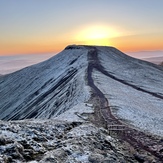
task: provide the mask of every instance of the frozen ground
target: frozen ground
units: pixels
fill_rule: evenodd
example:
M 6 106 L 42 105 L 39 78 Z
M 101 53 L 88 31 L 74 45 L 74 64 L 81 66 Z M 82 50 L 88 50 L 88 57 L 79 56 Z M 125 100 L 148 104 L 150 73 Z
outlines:
M 76 105 L 70 109 L 66 111 L 60 115 L 55 118 L 57 120 L 62 120 L 64 119 L 65 121 L 72 122 L 83 122 L 87 121 L 87 119 L 89 114 L 94 113 L 93 105 L 92 104 L 84 103 L 80 103 Z
M 162 83 L 163 77 L 163 68 L 147 62 L 132 58 L 122 53 L 116 49 L 109 49 L 104 47 L 99 49 L 99 58 L 102 65 L 106 70 L 106 71 L 110 73 L 114 76 L 119 79 L 125 80 L 127 82 L 132 84 L 150 91 L 159 93 L 163 95 L 163 81 Z
M 115 115 L 124 120 L 135 127 L 148 132 L 161 136 L 163 135 L 163 118 L 162 120 L 163 114 L 163 100 L 157 98 L 145 93 L 136 90 L 110 78 L 97 71 L 94 71 L 94 79 L 95 83 L 100 90 L 104 93 L 109 102 L 109 105 L 112 109 L 112 111 Z
M 7 162 L 15 162 L 19 163 L 24 162 L 32 163 L 57 162 L 61 163 L 66 162 L 76 163 L 83 162 L 81 163 L 102 162 L 112 162 L 114 163 L 121 162 L 124 160 L 135 160 L 134 157 L 127 157 L 124 155 L 128 153 L 127 149 L 122 151 L 122 144 L 118 140 L 108 136 L 107 131 L 103 129 L 98 128 L 92 124 L 88 123 L 83 124 L 78 122 L 68 122 L 52 120 L 41 121 L 39 120 L 27 120 L 25 121 L 0 122 L 1 129 L 0 132 L 0 162 L 4 163 Z

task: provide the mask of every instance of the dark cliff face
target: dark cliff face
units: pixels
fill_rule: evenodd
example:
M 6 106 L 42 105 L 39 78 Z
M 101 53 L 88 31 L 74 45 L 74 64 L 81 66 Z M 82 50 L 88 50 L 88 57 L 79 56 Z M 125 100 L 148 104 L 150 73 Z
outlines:
M 88 70 L 91 64 L 93 66 L 90 75 L 95 70 L 97 70 L 109 77 L 126 85 L 147 93 L 162 97 L 163 95 L 161 87 L 163 88 L 162 83 L 159 79 L 163 79 L 162 69 L 149 63 L 135 59 L 124 54 L 115 48 L 102 46 L 81 46 L 72 45 L 65 48 L 62 52 L 46 61 L 18 71 L 0 78 L 0 119 L 7 120 L 29 119 L 31 118 L 46 119 L 53 118 L 63 113 L 78 104 L 88 101 L 91 95 L 91 90 L 88 79 Z

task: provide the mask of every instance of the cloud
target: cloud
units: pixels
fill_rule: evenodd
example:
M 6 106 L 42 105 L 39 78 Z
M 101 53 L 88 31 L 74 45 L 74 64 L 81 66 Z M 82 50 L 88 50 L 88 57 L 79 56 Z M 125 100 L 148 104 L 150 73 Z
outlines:
M 9 56 L 0 56 L 0 74 L 6 74 L 14 72 L 23 68 L 43 61 L 55 55 L 56 54 L 49 53 L 51 54 L 43 54 L 25 55 Z

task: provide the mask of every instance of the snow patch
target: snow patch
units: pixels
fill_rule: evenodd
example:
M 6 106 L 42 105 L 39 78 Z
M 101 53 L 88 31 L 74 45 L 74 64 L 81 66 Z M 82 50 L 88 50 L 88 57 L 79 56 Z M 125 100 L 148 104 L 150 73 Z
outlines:
M 141 92 L 134 89 L 110 78 L 97 71 L 94 70 L 93 74 L 94 82 L 95 80 L 95 85 L 104 93 L 106 98 L 108 99 L 110 107 L 112 108 L 112 112 L 113 112 L 120 118 L 128 121 L 125 123 L 129 123 L 138 128 L 147 132 L 161 136 L 163 135 L 163 118 L 162 120 L 163 114 L 163 101 L 160 99 L 152 96 L 146 93 Z

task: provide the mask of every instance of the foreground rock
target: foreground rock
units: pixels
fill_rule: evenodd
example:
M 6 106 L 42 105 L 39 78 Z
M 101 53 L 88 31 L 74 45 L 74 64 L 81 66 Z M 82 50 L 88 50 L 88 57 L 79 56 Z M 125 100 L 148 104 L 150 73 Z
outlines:
M 11 162 L 38 162 L 42 163 L 47 162 L 66 162 L 77 163 L 75 162 L 90 163 L 96 163 L 103 162 L 101 163 L 116 162 L 114 163 L 123 162 L 143 162 L 147 160 L 151 162 L 155 160 L 152 156 L 145 154 L 147 153 L 141 154 L 135 152 L 130 145 L 125 142 L 112 137 L 108 133 L 108 131 L 102 128 L 95 127 L 93 124 L 84 122 L 66 122 L 58 121 L 58 122 L 50 120 L 46 121 L 29 121 L 25 121 L 1 122 L 0 125 L 0 162 L 4 163 Z

